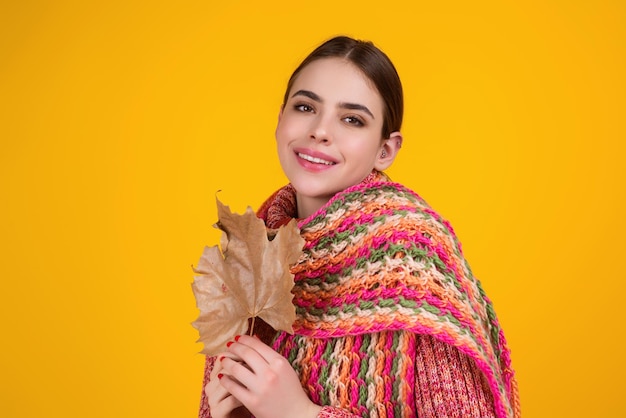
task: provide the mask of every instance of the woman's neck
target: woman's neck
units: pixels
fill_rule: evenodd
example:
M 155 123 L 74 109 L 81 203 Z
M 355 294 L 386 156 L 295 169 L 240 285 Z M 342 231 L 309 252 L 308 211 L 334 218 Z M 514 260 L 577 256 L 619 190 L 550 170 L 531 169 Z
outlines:
M 330 197 L 327 198 L 325 197 L 314 198 L 310 197 L 304 197 L 296 192 L 297 214 L 297 218 L 302 219 L 307 218 L 318 210 L 330 200 Z

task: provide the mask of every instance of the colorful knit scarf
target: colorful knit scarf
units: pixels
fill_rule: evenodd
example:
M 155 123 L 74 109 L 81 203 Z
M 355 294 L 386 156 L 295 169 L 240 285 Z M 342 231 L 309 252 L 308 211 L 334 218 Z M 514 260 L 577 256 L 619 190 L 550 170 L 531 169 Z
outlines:
M 495 410 L 499 417 L 519 417 L 519 405 L 517 388 L 505 339 L 492 306 L 465 259 L 451 225 L 429 207 L 427 203 L 411 190 L 391 181 L 382 173 L 375 172 L 361 183 L 337 194 L 317 212 L 298 223 L 305 241 L 304 253 L 292 270 L 295 275 L 294 300 L 298 317 L 293 327 L 297 336 L 320 339 L 367 335 L 379 332 L 400 330 L 429 335 L 453 346 L 473 359 L 484 374 L 493 394 Z M 259 216 L 264 219 L 269 227 L 276 227 L 295 215 L 295 191 L 290 185 L 273 194 L 259 211 Z M 290 338 L 285 334 L 275 339 Z

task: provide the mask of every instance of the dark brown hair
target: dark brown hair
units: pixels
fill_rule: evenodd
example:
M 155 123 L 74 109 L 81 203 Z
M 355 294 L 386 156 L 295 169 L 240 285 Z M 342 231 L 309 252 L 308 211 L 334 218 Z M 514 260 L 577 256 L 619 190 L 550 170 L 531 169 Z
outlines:
M 341 58 L 347 60 L 357 67 L 373 84 L 381 96 L 384 104 L 384 109 L 382 133 L 384 138 L 389 138 L 392 132 L 399 131 L 401 127 L 403 115 L 403 92 L 401 82 L 397 72 L 393 64 L 386 54 L 376 47 L 372 42 L 359 40 L 344 36 L 339 36 L 328 40 L 319 46 L 305 58 L 292 74 L 289 80 L 282 104 L 285 105 L 294 82 L 301 71 L 309 64 L 317 60 L 327 58 Z

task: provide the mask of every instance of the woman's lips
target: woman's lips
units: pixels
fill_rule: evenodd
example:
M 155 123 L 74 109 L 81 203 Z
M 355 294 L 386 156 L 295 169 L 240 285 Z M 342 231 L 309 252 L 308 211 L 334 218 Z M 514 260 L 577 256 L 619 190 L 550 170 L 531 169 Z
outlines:
M 298 163 L 306 169 L 316 171 L 321 171 L 329 168 L 333 166 L 337 163 L 333 158 L 325 154 L 316 151 L 301 149 L 303 150 L 295 150 Z
M 333 165 L 335 163 L 319 158 L 315 157 L 302 153 L 297 153 L 298 157 L 299 157 L 310 162 L 321 164 L 329 165 Z

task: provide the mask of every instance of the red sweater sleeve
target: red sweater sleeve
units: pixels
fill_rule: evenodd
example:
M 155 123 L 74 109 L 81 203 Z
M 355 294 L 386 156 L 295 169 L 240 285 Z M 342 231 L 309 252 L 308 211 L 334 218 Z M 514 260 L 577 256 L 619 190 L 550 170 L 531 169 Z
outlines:
M 418 335 L 416 342 L 416 354 L 415 373 L 416 377 L 415 388 L 417 414 L 421 417 L 495 417 L 493 397 L 490 389 L 483 374 L 471 358 L 454 347 L 427 335 Z
M 199 413 L 199 418 L 211 418 L 208 402 L 207 396 L 205 390 L 205 388 L 209 381 L 211 372 L 213 368 L 215 357 L 206 356 L 206 359 L 204 371 L 204 375 L 202 387 L 201 398 Z

